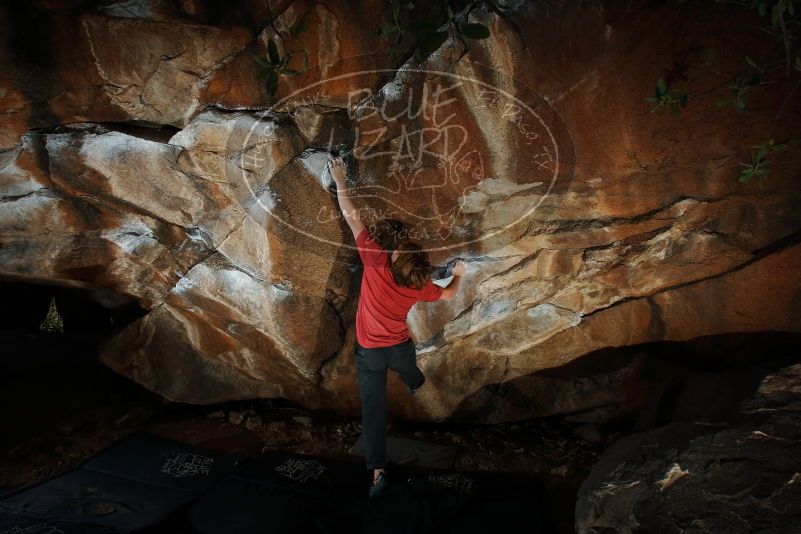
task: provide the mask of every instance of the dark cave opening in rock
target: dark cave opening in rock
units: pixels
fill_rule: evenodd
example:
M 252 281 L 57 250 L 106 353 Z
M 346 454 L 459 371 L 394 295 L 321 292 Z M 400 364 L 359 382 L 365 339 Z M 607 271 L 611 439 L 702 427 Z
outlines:
M 126 122 L 107 123 L 97 123 L 109 130 L 119 132 L 127 135 L 144 139 L 160 143 L 167 143 L 174 135 L 180 131 L 180 128 L 170 125 L 159 124 L 146 121 L 124 121 Z
M 610 433 L 640 431 L 677 421 L 701 418 L 724 421 L 738 415 L 739 404 L 753 394 L 765 376 L 781 368 L 800 362 L 801 333 L 765 331 L 704 336 L 686 341 L 665 341 L 596 350 L 563 365 L 487 386 L 465 399 L 455 413 L 454 419 L 474 423 L 492 423 L 514 421 L 533 416 L 547 417 L 557 415 L 571 422 L 603 426 Z
M 6 304 L 0 311 L 0 320 L 6 328 L 15 329 L 30 335 L 39 334 L 41 324 L 46 316 L 51 299 L 55 299 L 57 308 L 64 325 L 63 333 L 69 336 L 88 337 L 95 335 L 97 339 L 113 335 L 132 321 L 146 314 L 146 310 L 142 309 L 135 299 L 104 288 L 88 288 L 75 285 L 63 285 L 21 282 L 0 279 L 0 287 Z
M 0 314 L 0 331 L 2 351 L 0 378 L 5 430 L 0 437 L 0 445 L 6 452 L 28 439 L 51 434 L 77 412 L 104 409 L 111 393 L 117 388 L 121 394 L 136 395 L 141 388 L 113 372 L 98 362 L 98 345 L 144 314 L 135 300 L 107 290 L 2 280 L 0 286 L 4 300 Z M 43 328 L 53 301 L 61 323 L 59 330 L 48 332 Z

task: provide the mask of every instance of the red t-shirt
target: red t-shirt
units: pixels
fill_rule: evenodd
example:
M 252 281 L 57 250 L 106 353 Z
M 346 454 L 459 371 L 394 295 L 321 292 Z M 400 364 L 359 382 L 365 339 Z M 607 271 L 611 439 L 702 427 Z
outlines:
M 389 266 L 389 255 L 364 228 L 356 238 L 357 249 L 364 265 L 361 288 L 356 317 L 356 335 L 358 344 L 366 348 L 374 348 L 394 345 L 406 341 L 409 337 L 406 319 L 408 312 L 417 301 L 434 301 L 439 299 L 443 290 L 429 279 L 421 290 L 396 285 Z

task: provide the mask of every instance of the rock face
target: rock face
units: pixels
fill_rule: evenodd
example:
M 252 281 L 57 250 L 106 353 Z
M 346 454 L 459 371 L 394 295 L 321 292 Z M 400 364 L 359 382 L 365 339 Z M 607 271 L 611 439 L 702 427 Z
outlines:
M 135 298 L 147 313 L 102 347 L 102 358 L 109 366 L 172 400 L 199 403 L 254 397 L 283 397 L 313 408 L 360 412 L 353 354 L 360 264 L 323 170 L 328 150 L 344 153 L 352 195 L 367 224 L 387 215 L 407 221 L 436 264 L 461 256 L 470 261 L 461 296 L 452 301 L 416 305 L 408 321 L 428 383 L 411 402 L 396 376 L 389 378 L 389 410 L 412 419 L 463 418 L 493 422 L 556 413 L 592 413 L 615 401 L 615 386 L 637 372 L 631 367 L 568 385 L 565 395 L 542 394 L 555 384 L 541 375 L 603 348 L 736 332 L 801 331 L 799 150 L 778 153 L 764 182 L 738 183 L 739 164 L 761 140 L 746 134 L 768 131 L 785 95 L 777 83 L 755 91 L 748 114 L 719 109 L 712 96 L 696 98 L 680 119 L 651 113 L 644 99 L 670 64 L 707 46 L 725 50 L 716 71 L 737 72 L 744 55 L 770 49 L 748 15 L 734 6 L 634 7 L 624 13 L 603 4 L 524 5 L 513 13 L 519 29 L 481 7 L 469 19 L 489 25 L 492 35 L 460 59 L 461 43 L 452 36 L 422 66 L 392 54 L 376 32 L 388 18 L 384 2 L 229 2 L 149 2 L 132 0 L 84 7 L 68 2 L 31 2 L 1 7 L 0 132 L 0 275 L 9 279 L 97 288 Z M 268 95 L 255 56 L 265 56 L 270 38 L 297 71 L 307 56 L 309 70 L 280 80 L 275 96 Z M 773 127 L 797 140 L 799 99 L 790 99 Z M 720 84 L 721 76 L 710 71 L 687 81 L 694 94 Z M 656 29 L 665 25 L 683 30 L 672 36 Z
M 765 377 L 753 398 L 743 404 L 741 420 L 731 425 L 699 422 L 673 424 L 640 434 L 631 435 L 616 442 L 603 454 L 582 486 L 576 509 L 576 530 L 581 533 L 610 532 L 671 532 L 675 531 L 722 532 L 797 532 L 801 526 L 801 371 L 801 366 L 795 365 Z

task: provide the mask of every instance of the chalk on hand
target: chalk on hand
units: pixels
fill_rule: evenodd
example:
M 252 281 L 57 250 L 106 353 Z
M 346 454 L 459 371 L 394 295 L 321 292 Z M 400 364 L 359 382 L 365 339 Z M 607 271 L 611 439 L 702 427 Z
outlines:
M 433 269 L 430 276 L 432 280 L 442 280 L 450 278 L 453 276 L 452 270 L 458 260 L 463 260 L 463 258 L 458 257 L 452 259 L 446 264 L 442 266 L 437 267 Z
M 329 156 L 328 152 L 320 151 L 314 151 L 305 155 L 300 159 L 307 172 L 316 176 L 321 186 L 325 189 L 332 189 L 335 185 L 328 164 Z

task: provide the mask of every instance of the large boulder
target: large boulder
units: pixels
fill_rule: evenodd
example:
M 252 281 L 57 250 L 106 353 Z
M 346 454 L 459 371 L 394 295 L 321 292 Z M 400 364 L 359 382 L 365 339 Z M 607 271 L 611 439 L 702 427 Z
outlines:
M 388 43 L 375 34 L 387 19 L 383 2 L 231 2 L 127 2 L 37 2 L 2 6 L 0 67 L 0 197 L 0 276 L 15 280 L 101 288 L 135 298 L 145 313 L 102 347 L 101 359 L 114 369 L 172 400 L 201 403 L 251 397 L 282 397 L 313 407 L 358 414 L 359 401 L 353 353 L 360 269 L 351 234 L 340 216 L 323 167 L 329 150 L 344 153 L 352 195 L 367 224 L 387 215 L 405 219 L 437 264 L 461 255 L 469 261 L 462 292 L 455 301 L 417 304 L 408 321 L 428 383 L 411 402 L 396 376 L 389 377 L 390 412 L 414 419 L 462 418 L 489 422 L 563 413 L 585 420 L 617 401 L 615 392 L 645 375 L 636 362 L 568 381 L 544 373 L 606 348 L 735 332 L 801 331 L 798 278 L 801 189 L 796 178 L 801 167 L 797 152 L 778 153 L 767 180 L 740 184 L 735 174 L 757 140 L 742 133 L 770 129 L 776 113 L 736 114 L 699 97 L 680 119 L 651 113 L 644 99 L 673 60 L 673 40 L 657 28 L 666 23 L 684 28 L 685 38 L 726 51 L 717 68 L 736 69 L 745 54 L 771 46 L 765 39 L 741 40 L 754 23 L 735 6 L 634 7 L 624 13 L 603 3 L 520 6 L 511 20 L 481 7 L 470 12 L 470 21 L 486 23 L 492 33 L 461 59 L 462 43 L 453 35 L 423 64 L 386 54 Z M 307 56 L 309 70 L 280 79 L 275 96 L 268 95 L 256 55 L 264 57 L 270 40 L 298 71 Z M 797 138 L 799 101 L 790 99 L 774 126 Z M 767 84 L 752 101 L 766 109 L 778 108 L 784 97 L 777 84 Z M 721 81 L 707 74 L 690 80 L 698 92 Z M 33 13 L 39 24 L 22 23 Z
M 578 533 L 626 532 L 797 532 L 801 527 L 801 393 L 801 365 L 793 365 L 766 376 L 753 397 L 744 403 L 740 420 L 733 424 L 700 421 L 674 424 L 620 439 L 604 452 L 581 487 L 576 508 L 576 529 Z

